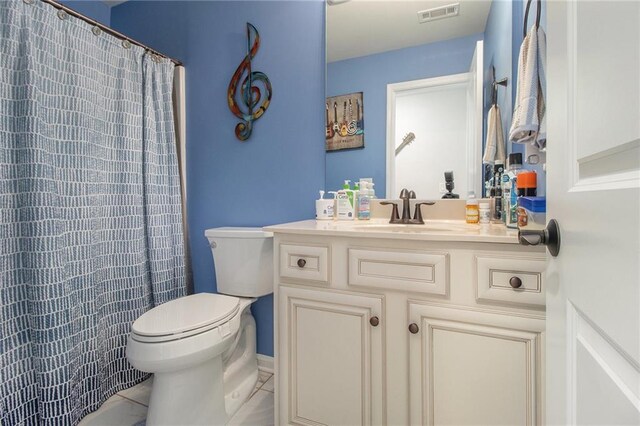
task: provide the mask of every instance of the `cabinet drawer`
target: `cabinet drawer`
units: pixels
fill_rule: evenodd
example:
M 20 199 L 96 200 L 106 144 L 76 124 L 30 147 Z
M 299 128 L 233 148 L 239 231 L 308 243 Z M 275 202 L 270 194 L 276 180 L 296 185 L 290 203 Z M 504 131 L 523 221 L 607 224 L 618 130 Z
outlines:
M 414 292 L 439 295 L 448 295 L 449 279 L 449 271 L 448 252 L 427 252 L 407 250 L 384 250 L 362 249 L 348 249 L 349 263 L 348 284 L 352 286 L 372 287 L 393 290 Z
M 329 247 L 320 245 L 280 244 L 280 276 L 284 278 L 290 278 L 300 280 L 306 280 L 324 283 L 328 283 L 329 269 Z
M 545 306 L 544 277 L 546 262 L 544 255 L 532 256 L 501 254 L 483 254 L 476 256 L 477 294 L 477 301 L 494 302 L 509 304 Z

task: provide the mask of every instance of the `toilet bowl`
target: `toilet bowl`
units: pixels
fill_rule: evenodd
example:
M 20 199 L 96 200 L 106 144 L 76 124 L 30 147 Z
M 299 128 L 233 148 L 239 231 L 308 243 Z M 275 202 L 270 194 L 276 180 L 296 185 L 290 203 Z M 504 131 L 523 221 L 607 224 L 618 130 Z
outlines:
M 215 228 L 205 232 L 213 251 L 218 290 L 227 294 L 201 293 L 183 297 L 158 306 L 145 313 L 133 323 L 127 345 L 127 357 L 134 368 L 155 374 L 147 415 L 147 425 L 224 425 L 250 396 L 258 378 L 256 347 L 256 324 L 249 307 L 258 297 L 272 292 L 272 249 L 271 234 L 256 228 Z

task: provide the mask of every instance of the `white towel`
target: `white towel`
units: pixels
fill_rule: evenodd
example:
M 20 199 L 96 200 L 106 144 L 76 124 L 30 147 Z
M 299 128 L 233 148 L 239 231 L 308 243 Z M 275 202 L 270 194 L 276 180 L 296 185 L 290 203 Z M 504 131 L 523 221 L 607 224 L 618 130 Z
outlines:
M 544 90 L 546 86 L 546 36 L 543 30 L 534 25 L 525 37 L 521 46 L 518 63 L 518 79 L 516 99 L 516 104 L 512 118 L 512 123 L 509 135 L 509 140 L 516 143 L 531 143 L 543 149 L 546 143 L 546 130 Z
M 483 158 L 483 163 L 493 165 L 497 162 L 505 163 L 505 155 L 504 132 L 503 130 L 500 109 L 497 105 L 493 105 L 490 109 L 487 116 L 487 130 L 485 148 L 485 152 Z

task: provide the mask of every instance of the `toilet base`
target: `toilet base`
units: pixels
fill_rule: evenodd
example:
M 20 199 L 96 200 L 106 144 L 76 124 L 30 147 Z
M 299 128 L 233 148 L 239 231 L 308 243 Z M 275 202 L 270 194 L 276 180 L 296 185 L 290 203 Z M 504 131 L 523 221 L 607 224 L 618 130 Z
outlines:
M 179 371 L 154 374 L 154 380 L 149 404 L 146 424 L 150 426 L 161 425 L 225 425 L 228 420 L 224 402 L 224 388 L 223 383 L 220 379 L 223 373 L 222 357 L 218 356 L 197 366 Z
M 229 420 L 249 398 L 256 385 L 258 378 L 256 347 L 256 328 L 255 321 L 248 308 L 252 300 L 246 300 L 241 316 L 238 334 L 233 341 L 226 341 L 227 349 L 202 363 L 175 371 L 155 371 L 146 423 L 148 426 L 167 425 L 225 425 Z
M 230 418 L 234 415 L 250 396 L 254 389 L 258 380 L 257 352 L 256 351 L 256 327 L 255 320 L 248 309 L 242 314 L 240 329 L 238 339 L 232 347 L 223 355 L 224 373 L 224 385 L 227 390 L 225 397 L 225 404 L 227 413 Z

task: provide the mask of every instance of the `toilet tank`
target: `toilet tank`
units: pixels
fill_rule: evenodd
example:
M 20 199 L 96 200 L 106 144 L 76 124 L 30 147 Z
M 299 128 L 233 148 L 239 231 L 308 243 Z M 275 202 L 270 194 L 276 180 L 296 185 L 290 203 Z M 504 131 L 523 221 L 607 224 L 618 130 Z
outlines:
M 206 230 L 205 234 L 212 249 L 218 292 L 229 295 L 248 297 L 258 297 L 273 293 L 273 234 L 258 228 L 221 227 Z

